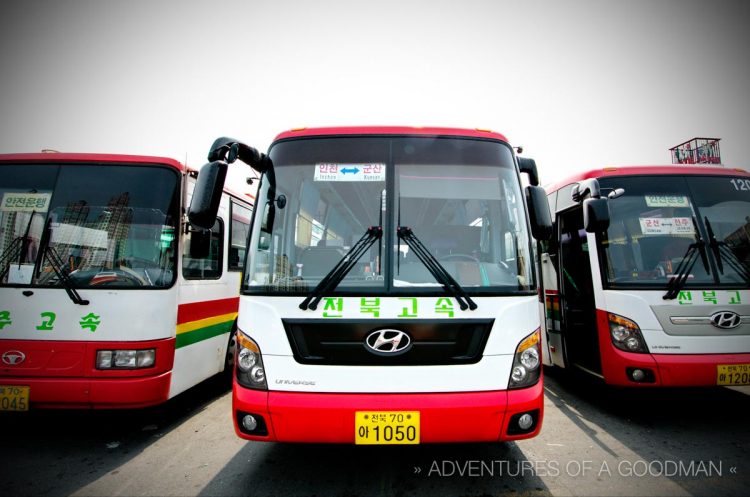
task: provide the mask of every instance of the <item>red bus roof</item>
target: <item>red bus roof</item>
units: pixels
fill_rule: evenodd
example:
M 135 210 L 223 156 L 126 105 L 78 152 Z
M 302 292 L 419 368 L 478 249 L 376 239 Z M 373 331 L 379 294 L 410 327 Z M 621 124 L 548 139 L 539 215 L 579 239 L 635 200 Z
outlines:
M 395 126 L 347 126 L 341 127 L 299 128 L 280 133 L 274 141 L 285 139 L 316 136 L 359 135 L 408 135 L 431 136 L 453 136 L 475 138 L 489 138 L 509 142 L 504 135 L 488 130 L 439 127 L 417 127 Z
M 0 163 L 46 164 L 53 163 L 105 163 L 120 164 L 124 163 L 138 165 L 164 165 L 173 167 L 183 174 L 191 171 L 198 172 L 199 170 L 186 166 L 175 160 L 167 157 L 114 154 L 76 153 L 43 152 L 40 153 L 0 154 Z M 248 193 L 243 193 L 225 186 L 224 192 L 245 203 L 254 204 L 255 196 Z
M 164 157 L 116 154 L 73 153 L 44 152 L 40 153 L 0 154 L 0 162 L 8 162 L 32 164 L 69 162 L 112 163 L 149 164 L 158 164 L 167 165 L 175 168 L 182 172 L 187 171 L 187 168 L 179 162 L 173 159 Z
M 546 193 L 550 193 L 556 191 L 565 186 L 581 181 L 592 178 L 628 176 L 673 175 L 693 175 L 750 176 L 750 173 L 742 169 L 719 166 L 673 165 L 658 165 L 646 166 L 642 165 L 640 166 L 614 166 L 591 170 L 575 174 L 567 178 L 549 185 L 545 186 Z

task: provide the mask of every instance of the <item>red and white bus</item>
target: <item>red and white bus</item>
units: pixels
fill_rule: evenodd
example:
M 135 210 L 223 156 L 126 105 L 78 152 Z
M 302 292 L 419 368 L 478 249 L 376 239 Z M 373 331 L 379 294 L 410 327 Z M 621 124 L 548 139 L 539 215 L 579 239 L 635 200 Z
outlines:
M 519 160 L 503 135 L 487 131 L 437 128 L 355 127 L 304 129 L 280 133 L 266 154 L 229 139 L 217 140 L 201 173 L 189 216 L 199 227 L 214 216 L 209 206 L 221 186 L 228 164 L 239 158 L 262 173 L 241 291 L 232 415 L 237 435 L 247 440 L 268 441 L 379 444 L 514 440 L 536 436 L 542 424 L 543 398 L 539 343 L 538 289 L 532 256 L 532 237 L 548 237 L 551 224 L 544 191 L 538 186 L 521 187 L 519 172 L 528 172 L 533 185 L 538 183 L 533 160 Z
M 611 167 L 579 174 L 546 189 L 554 221 L 552 242 L 540 244 L 546 315 L 543 352 L 544 364 L 582 370 L 603 379 L 607 384 L 623 386 L 697 386 L 750 384 L 750 173 L 721 166 Z
M 25 410 L 38 407 L 103 408 L 136 408 L 161 403 L 232 364 L 231 333 L 235 325 L 241 269 L 252 210 L 251 197 L 221 193 L 211 231 L 190 231 L 183 215 L 197 176 L 180 163 L 167 158 L 115 155 L 44 153 L 0 156 L 0 410 Z

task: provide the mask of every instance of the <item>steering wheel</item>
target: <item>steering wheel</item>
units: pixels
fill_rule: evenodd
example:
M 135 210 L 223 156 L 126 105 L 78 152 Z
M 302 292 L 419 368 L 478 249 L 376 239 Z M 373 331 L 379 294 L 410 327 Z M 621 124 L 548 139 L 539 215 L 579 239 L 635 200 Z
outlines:
M 135 274 L 119 269 L 112 269 L 110 270 L 102 271 L 93 276 L 89 282 L 89 286 L 130 286 L 135 287 L 146 286 L 147 283 Z
M 127 267 L 133 268 L 156 269 L 162 269 L 161 265 L 149 259 L 134 257 L 123 257 L 122 261 L 126 263 Z
M 451 260 L 464 261 L 468 261 L 477 263 L 481 262 L 477 258 L 473 256 L 468 254 L 458 253 L 449 254 L 438 258 L 438 260 L 450 261 Z

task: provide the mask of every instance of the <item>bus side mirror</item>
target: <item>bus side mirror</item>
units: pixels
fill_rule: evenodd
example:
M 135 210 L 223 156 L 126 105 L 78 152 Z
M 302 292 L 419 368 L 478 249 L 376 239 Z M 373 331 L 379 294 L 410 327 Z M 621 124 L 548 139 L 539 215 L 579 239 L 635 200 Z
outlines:
M 608 206 L 608 201 L 604 198 L 590 198 L 583 201 L 583 206 L 584 228 L 586 232 L 592 233 L 603 232 L 608 229 L 610 222 L 610 218 Z
M 208 230 L 212 228 L 215 222 L 227 172 L 228 166 L 224 161 L 215 161 L 206 164 L 201 168 L 193 193 L 188 213 L 188 219 L 193 227 L 204 230 Z
M 526 197 L 529 213 L 532 234 L 535 239 L 540 240 L 549 240 L 552 234 L 552 222 L 546 195 L 544 189 L 538 186 L 528 186 L 526 189 Z
M 210 251 L 211 231 L 207 230 L 196 230 L 190 232 L 189 254 L 192 259 L 203 259 L 208 257 Z
M 536 164 L 534 159 L 522 157 L 518 157 L 519 169 L 520 173 L 524 173 L 528 174 L 529 182 L 530 185 L 535 186 L 539 186 L 539 178 Z

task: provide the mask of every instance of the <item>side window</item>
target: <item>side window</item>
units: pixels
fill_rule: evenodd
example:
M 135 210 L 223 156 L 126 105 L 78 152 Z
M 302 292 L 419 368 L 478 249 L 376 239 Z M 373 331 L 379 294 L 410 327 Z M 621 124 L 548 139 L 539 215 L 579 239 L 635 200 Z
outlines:
M 217 218 L 211 230 L 203 234 L 196 232 L 191 232 L 186 236 L 183 248 L 183 276 L 187 279 L 219 279 L 222 274 L 222 261 L 224 228 L 222 220 Z
M 228 266 L 229 270 L 241 270 L 245 259 L 250 225 L 251 209 L 231 201 L 231 210 L 230 241 L 228 257 Z

